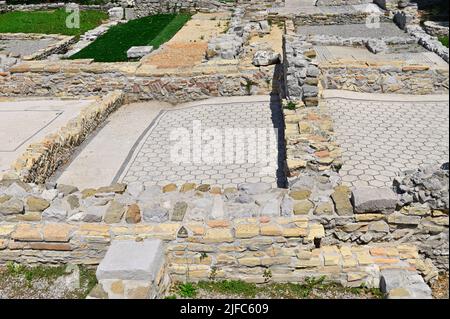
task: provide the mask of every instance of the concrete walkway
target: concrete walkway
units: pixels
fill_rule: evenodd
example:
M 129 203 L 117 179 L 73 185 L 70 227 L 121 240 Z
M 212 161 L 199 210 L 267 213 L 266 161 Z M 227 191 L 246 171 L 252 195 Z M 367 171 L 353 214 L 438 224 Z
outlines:
M 111 184 L 120 168 L 125 161 L 135 143 L 145 131 L 150 123 L 156 118 L 160 111 L 171 107 L 171 105 L 163 102 L 149 102 L 132 104 L 123 106 L 109 117 L 106 123 L 100 128 L 87 140 L 82 145 L 69 164 L 59 169 L 52 179 L 55 182 L 77 186 L 81 189 L 89 187 L 99 187 Z
M 65 126 L 70 119 L 75 118 L 82 109 L 94 101 L 92 100 L 75 100 L 43 99 L 35 98 L 33 99 L 0 99 L 0 171 L 9 169 L 14 161 L 23 153 L 30 144 L 40 141 L 47 135 L 57 131 L 60 127 Z

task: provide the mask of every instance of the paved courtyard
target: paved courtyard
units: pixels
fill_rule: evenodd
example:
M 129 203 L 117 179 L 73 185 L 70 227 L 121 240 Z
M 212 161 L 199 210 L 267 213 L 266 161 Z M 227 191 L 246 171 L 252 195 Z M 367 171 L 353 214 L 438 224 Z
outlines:
M 165 110 L 150 125 L 146 134 L 140 141 L 120 173 L 118 180 L 129 183 L 139 181 L 148 185 L 191 182 L 224 186 L 233 186 L 246 182 L 266 182 L 277 186 L 278 154 L 277 135 L 273 127 L 279 127 L 281 121 L 278 104 L 270 102 L 268 97 L 256 102 L 253 96 L 253 101 L 247 101 L 232 99 L 223 99 L 219 102 L 202 102 L 171 110 Z M 202 132 L 201 136 L 196 134 L 199 128 Z M 230 133 L 235 134 L 234 138 L 228 138 Z
M 0 170 L 9 169 L 11 164 L 23 153 L 30 144 L 42 140 L 47 134 L 55 132 L 62 126 L 66 125 L 69 120 L 76 117 L 82 108 L 88 105 L 93 100 L 61 100 L 55 99 L 51 100 L 43 99 L 14 99 L 12 100 L 0 100 Z
M 392 180 L 399 171 L 411 169 L 416 169 L 418 165 L 441 164 L 449 160 L 449 103 L 444 96 L 429 96 L 425 99 L 418 97 L 413 98 L 402 97 L 389 100 L 388 95 L 379 100 L 380 96 L 376 94 L 357 94 L 352 92 L 352 97 L 339 97 L 339 93 L 333 97 L 329 94 L 326 103 L 327 110 L 333 119 L 337 139 L 342 148 L 344 164 L 340 172 L 344 184 L 351 186 L 368 185 L 379 187 L 392 185 Z

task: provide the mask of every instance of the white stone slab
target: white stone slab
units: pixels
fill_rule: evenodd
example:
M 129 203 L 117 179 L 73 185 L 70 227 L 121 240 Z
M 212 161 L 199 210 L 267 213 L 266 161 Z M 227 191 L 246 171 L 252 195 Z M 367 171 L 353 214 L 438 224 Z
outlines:
M 10 168 L 11 164 L 23 153 L 30 144 L 40 141 L 47 135 L 56 131 L 67 123 L 70 119 L 74 118 L 79 114 L 80 110 L 92 102 L 92 100 L 64 100 L 26 99 L 17 99 L 12 101 L 0 100 L 0 171 Z
M 164 251 L 163 242 L 158 239 L 148 239 L 143 241 L 138 242 L 131 240 L 122 240 L 113 241 L 100 265 L 98 267 L 96 273 L 98 281 L 110 279 L 131 280 L 147 280 L 150 282 L 155 279 L 163 264 L 164 260 Z

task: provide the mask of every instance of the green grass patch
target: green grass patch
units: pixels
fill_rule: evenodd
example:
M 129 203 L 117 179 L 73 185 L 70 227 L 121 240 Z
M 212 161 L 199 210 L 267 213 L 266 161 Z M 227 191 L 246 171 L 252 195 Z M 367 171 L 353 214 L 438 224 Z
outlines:
M 80 28 L 75 28 L 71 29 L 66 27 L 66 20 L 70 13 L 66 13 L 64 9 L 60 9 L 52 11 L 40 11 L 26 12 L 16 11 L 0 14 L 0 33 L 29 33 L 52 34 L 57 34 L 73 36 L 78 36 L 96 27 L 102 23 L 102 21 L 108 18 L 107 14 L 103 12 L 91 10 L 83 11 L 80 12 Z
M 449 46 L 449 37 L 447 36 L 441 36 L 443 37 L 439 37 L 439 41 L 445 46 L 448 48 Z
M 75 270 L 79 271 L 79 287 L 71 288 L 64 292 L 64 296 L 59 296 L 71 299 L 85 299 L 88 294 L 97 284 L 95 269 L 81 265 L 70 267 L 66 265 L 48 266 L 29 266 L 8 262 L 5 268 L 0 269 L 0 291 L 6 288 L 3 283 L 9 283 L 9 288 L 15 290 L 14 295 L 21 298 L 28 298 L 32 295 L 46 296 L 50 296 L 53 288 L 58 278 L 71 275 Z M 37 282 L 41 283 L 37 286 L 33 285 Z M 58 288 L 61 289 L 60 283 Z
M 303 283 L 275 283 L 259 284 L 249 283 L 239 280 L 211 281 L 203 281 L 196 283 L 191 283 L 177 284 L 175 291 L 175 295 L 168 296 L 171 300 L 177 296 L 184 298 L 195 298 L 200 294 L 215 297 L 213 296 L 218 295 L 234 298 L 253 298 L 260 297 L 278 299 L 298 299 L 323 298 L 330 295 L 338 298 L 345 295 L 346 296 L 365 297 L 375 299 L 383 298 L 383 295 L 379 289 L 369 288 L 362 286 L 353 288 L 345 287 L 338 283 L 328 282 L 325 277 L 318 277 L 316 278 L 306 278 Z
M 127 61 L 127 53 L 128 49 L 134 46 L 144 46 L 151 45 L 156 49 L 161 45 L 171 39 L 184 25 L 190 18 L 191 14 L 160 14 L 129 21 L 128 23 L 119 25 L 113 27 L 91 44 L 71 57 L 71 59 L 93 59 L 97 62 L 118 62 Z
M 39 266 L 33 267 L 28 267 L 23 265 L 11 263 L 7 263 L 7 268 L 6 274 L 14 277 L 18 277 L 20 276 L 25 278 L 29 282 L 30 282 L 36 279 L 40 279 L 44 278 L 49 279 L 55 279 L 64 275 L 65 275 L 65 271 L 66 267 L 64 266 L 50 267 Z

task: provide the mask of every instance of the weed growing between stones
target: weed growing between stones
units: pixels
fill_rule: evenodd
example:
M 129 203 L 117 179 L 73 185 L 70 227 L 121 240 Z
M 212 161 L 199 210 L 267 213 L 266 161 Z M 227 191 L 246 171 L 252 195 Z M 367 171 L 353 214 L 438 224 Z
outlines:
M 86 266 L 63 265 L 53 266 L 26 266 L 17 264 L 10 262 L 4 268 L 0 269 L 0 298 L 28 299 L 32 298 L 39 299 L 84 299 L 97 283 L 97 281 L 94 269 L 87 268 Z
M 296 108 L 296 103 L 292 101 L 288 101 L 286 107 L 285 105 L 285 109 L 291 110 L 295 110 Z
M 268 283 L 262 284 L 248 283 L 241 280 L 207 281 L 201 281 L 197 283 L 191 283 L 177 284 L 172 290 L 172 294 L 166 299 L 185 298 L 197 298 L 201 299 L 218 298 L 260 298 L 283 299 L 379 299 L 384 297 L 380 290 L 375 288 L 368 288 L 364 286 L 356 287 L 345 287 L 338 283 L 326 281 L 326 277 L 322 276 L 317 278 L 306 278 L 303 283 Z M 270 282 L 271 276 L 268 272 L 267 276 Z
M 190 283 L 185 283 L 183 284 L 179 284 L 178 289 L 178 295 L 183 298 L 192 298 L 196 297 L 197 293 L 197 288 L 194 284 Z

